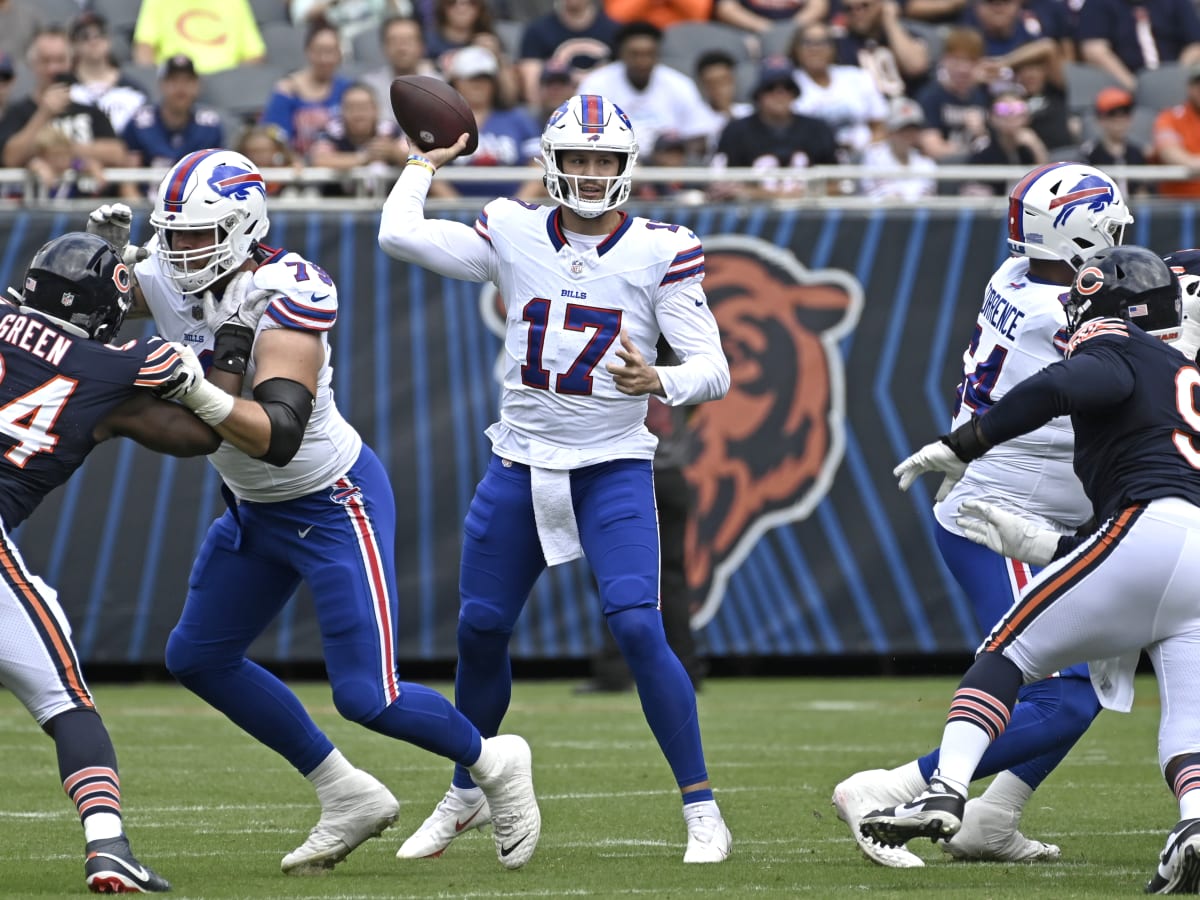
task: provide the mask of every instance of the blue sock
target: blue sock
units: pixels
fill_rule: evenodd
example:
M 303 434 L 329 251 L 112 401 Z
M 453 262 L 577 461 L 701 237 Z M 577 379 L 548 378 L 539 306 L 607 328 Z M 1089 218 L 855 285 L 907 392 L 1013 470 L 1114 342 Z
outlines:
M 475 728 L 441 693 L 419 684 L 400 682 L 400 696 L 377 717 L 363 724 L 372 730 L 404 741 L 462 764 L 473 764 L 481 750 L 481 737 Z
M 511 700 L 512 680 L 508 648 L 511 632 L 480 631 L 460 620 L 457 633 L 458 647 L 458 661 L 455 686 L 455 701 L 457 707 L 485 738 L 496 735 Z M 465 766 L 456 766 L 452 782 L 457 787 L 467 789 L 475 786 Z
M 698 789 L 687 792 L 682 795 L 682 801 L 684 806 L 702 802 L 710 802 L 714 800 L 713 790 L 709 789 Z
M 1101 707 L 1089 680 L 1077 676 L 1049 678 L 1024 686 L 1020 691 L 1007 730 L 986 750 L 975 773 L 975 778 L 983 778 L 1009 769 L 1035 790 L 1062 760 L 1091 724 Z M 917 760 L 922 775 L 927 782 L 937 767 L 939 755 L 936 749 Z
M 654 607 L 637 607 L 613 613 L 608 619 L 608 625 L 633 675 L 645 717 L 680 787 L 708 781 L 702 747 L 694 690 L 686 671 L 667 643 L 660 612 Z

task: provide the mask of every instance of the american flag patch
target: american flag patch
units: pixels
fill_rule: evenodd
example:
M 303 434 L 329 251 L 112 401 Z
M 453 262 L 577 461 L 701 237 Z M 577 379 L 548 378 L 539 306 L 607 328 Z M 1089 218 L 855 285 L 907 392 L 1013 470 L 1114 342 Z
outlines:
M 1144 316 L 1149 312 L 1147 304 L 1133 304 L 1128 306 L 1128 312 L 1131 317 Z

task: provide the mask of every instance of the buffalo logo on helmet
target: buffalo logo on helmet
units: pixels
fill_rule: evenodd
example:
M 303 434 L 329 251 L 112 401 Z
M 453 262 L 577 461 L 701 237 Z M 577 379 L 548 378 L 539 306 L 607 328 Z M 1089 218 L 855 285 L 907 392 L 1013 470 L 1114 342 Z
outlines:
M 1076 209 L 1085 208 L 1092 212 L 1099 212 L 1116 200 L 1112 184 L 1100 175 L 1089 175 L 1083 177 L 1070 191 L 1053 199 L 1049 204 L 1050 211 L 1058 210 L 1053 223 L 1056 227 L 1064 224 Z
M 757 238 L 722 234 L 704 241 L 706 293 L 731 367 L 731 386 L 725 399 L 699 405 L 688 421 L 693 443 L 685 473 L 695 500 L 686 540 L 688 583 L 699 604 L 692 625 L 703 626 L 718 612 L 729 580 L 765 533 L 777 526 L 805 519 L 828 492 L 843 455 L 845 443 L 844 363 L 837 343 L 855 329 L 863 303 L 862 287 L 852 275 L 840 270 L 807 270 L 790 251 Z M 498 292 L 490 283 L 481 290 L 480 306 L 487 326 L 501 338 L 505 329 L 505 307 Z M 503 380 L 503 353 L 493 369 L 497 380 Z
M 260 174 L 240 166 L 229 164 L 222 164 L 214 167 L 212 174 L 206 183 L 212 190 L 223 197 L 231 197 L 237 200 L 247 200 L 250 196 L 250 191 L 257 190 L 265 197 L 266 193 L 264 181 Z

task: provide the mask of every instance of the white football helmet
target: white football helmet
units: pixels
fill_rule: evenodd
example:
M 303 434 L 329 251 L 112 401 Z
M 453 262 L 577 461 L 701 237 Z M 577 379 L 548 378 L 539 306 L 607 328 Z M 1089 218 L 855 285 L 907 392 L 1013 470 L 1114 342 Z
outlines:
M 162 271 L 185 296 L 204 290 L 249 258 L 257 241 L 267 234 L 269 227 L 266 209 L 266 190 L 264 181 L 256 166 L 242 154 L 229 150 L 209 149 L 191 153 L 174 165 L 160 184 L 151 221 L 158 237 L 157 258 Z M 175 249 L 172 242 L 175 233 L 201 231 L 212 235 L 209 244 L 193 249 Z
M 1077 270 L 1086 259 L 1099 250 L 1121 244 L 1125 227 L 1134 221 L 1119 187 L 1113 180 L 1096 168 L 1078 163 L 1060 162 L 1041 166 L 1031 171 L 1010 192 L 1008 245 L 1011 252 L 1037 259 L 1065 261 Z
M 620 108 L 600 95 L 578 95 L 563 103 L 550 117 L 541 139 L 546 188 L 553 199 L 586 218 L 594 218 L 623 204 L 630 196 L 632 185 L 632 173 L 638 157 L 638 146 L 630 120 Z M 576 177 L 563 175 L 560 154 L 567 150 L 610 151 L 625 157 L 619 175 L 603 179 L 611 182 L 603 197 L 598 199 L 583 199 L 578 195 Z M 590 176 L 587 180 L 601 180 Z
M 1180 336 L 1171 343 L 1190 359 L 1195 359 L 1200 351 L 1200 249 L 1178 250 L 1162 258 L 1177 275 L 1181 286 L 1182 316 Z

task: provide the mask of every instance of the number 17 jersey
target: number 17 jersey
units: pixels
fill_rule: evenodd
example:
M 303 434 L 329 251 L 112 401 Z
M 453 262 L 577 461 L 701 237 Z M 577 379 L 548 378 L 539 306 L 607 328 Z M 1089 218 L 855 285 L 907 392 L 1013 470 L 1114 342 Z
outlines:
M 1069 287 L 1033 279 L 1028 273 L 1029 259 L 1015 256 L 1001 265 L 989 282 L 971 339 L 963 357 L 963 380 L 958 386 L 953 428 L 969 420 L 973 414 L 982 415 L 1015 385 L 1064 356 L 1068 338 L 1064 303 Z M 1041 523 L 1062 532 L 1075 530 L 1092 517 L 1092 507 L 1073 468 L 1074 437 L 1069 417 L 1062 416 L 1025 435 L 992 448 L 986 455 L 972 462 L 945 500 L 934 507 L 937 521 L 953 534 L 963 534 L 954 521 L 961 503 L 978 498 L 1038 519 Z

